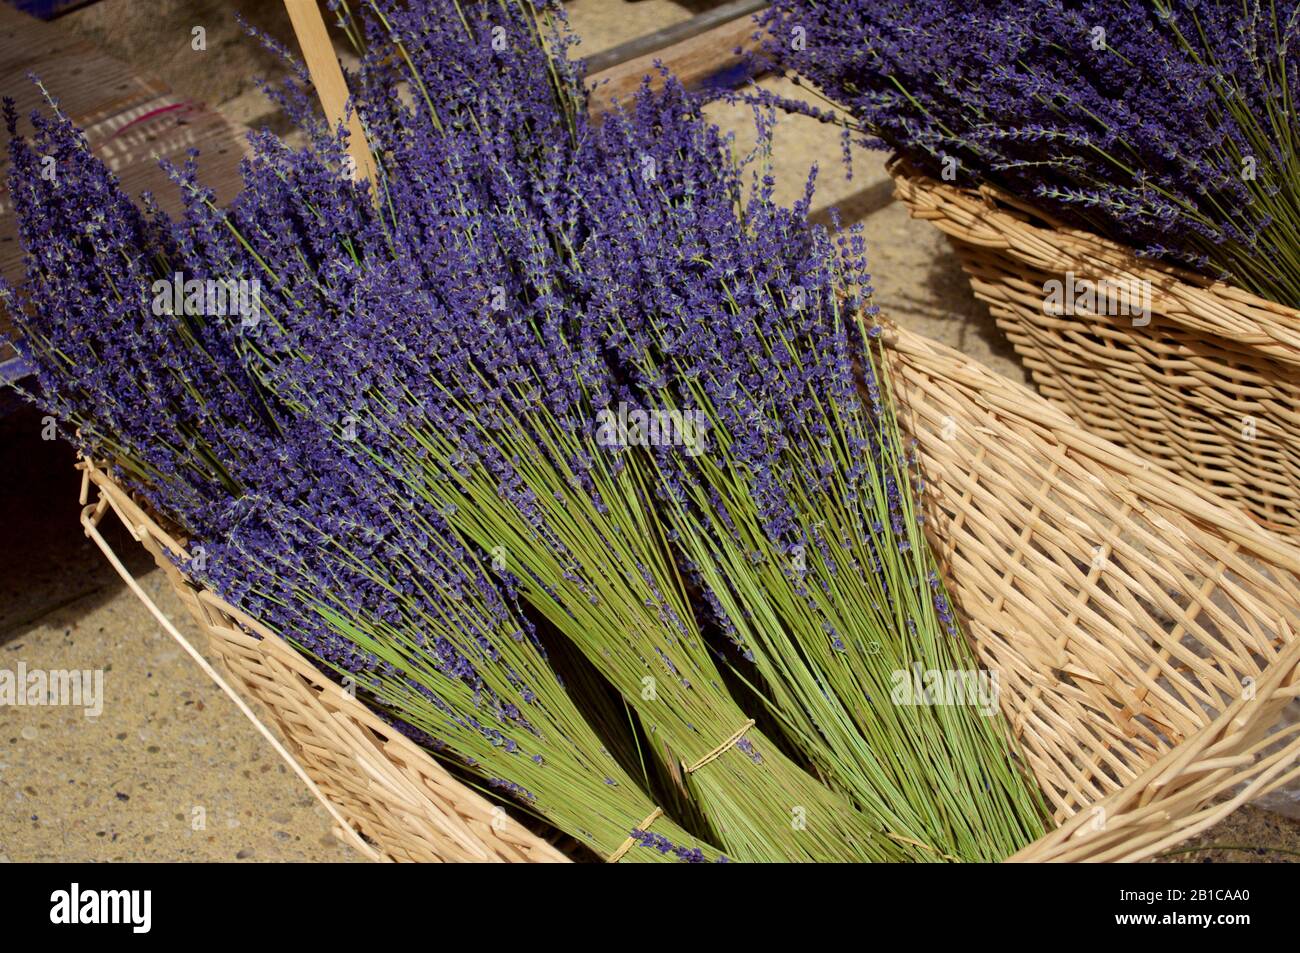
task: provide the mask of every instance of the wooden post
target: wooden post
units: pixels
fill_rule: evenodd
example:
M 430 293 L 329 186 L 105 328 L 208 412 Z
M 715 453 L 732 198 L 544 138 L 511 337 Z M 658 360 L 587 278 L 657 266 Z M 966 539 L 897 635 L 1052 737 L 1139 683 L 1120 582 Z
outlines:
M 332 129 L 345 122 L 349 136 L 348 153 L 355 163 L 354 178 L 358 181 L 376 181 L 376 168 L 369 144 L 355 110 L 350 115 L 346 114 L 349 93 L 343 73 L 316 0 L 285 0 L 285 6 L 293 27 L 307 67 L 317 91 L 325 116 Z

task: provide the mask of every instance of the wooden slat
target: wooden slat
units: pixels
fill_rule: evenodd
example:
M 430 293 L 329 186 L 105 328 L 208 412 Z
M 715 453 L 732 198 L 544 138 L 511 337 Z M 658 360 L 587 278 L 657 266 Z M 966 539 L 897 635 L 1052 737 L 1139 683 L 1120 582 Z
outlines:
M 591 110 L 594 116 L 604 115 L 614 102 L 627 102 L 641 85 L 646 76 L 650 76 L 655 87 L 662 84 L 656 63 L 661 61 L 689 90 L 725 81 L 730 85 L 731 75 L 742 65 L 745 54 L 757 50 L 758 44 L 754 37 L 759 29 L 751 16 L 743 16 L 718 25 L 666 48 L 651 51 L 588 76 L 588 88 L 592 91 Z
M 715 27 L 756 14 L 768 6 L 767 0 L 730 0 L 683 21 L 679 22 L 601 51 L 584 58 L 588 72 L 594 74 L 624 63 L 636 58 L 662 50 L 701 34 Z
M 360 181 L 373 181 L 375 177 L 375 165 L 363 128 L 355 111 L 348 112 L 349 93 L 344 76 L 320 11 L 318 0 L 284 0 L 286 9 L 292 23 L 306 65 L 310 73 L 325 115 L 333 129 L 346 122 L 349 137 L 348 152 L 355 164 L 354 178 Z

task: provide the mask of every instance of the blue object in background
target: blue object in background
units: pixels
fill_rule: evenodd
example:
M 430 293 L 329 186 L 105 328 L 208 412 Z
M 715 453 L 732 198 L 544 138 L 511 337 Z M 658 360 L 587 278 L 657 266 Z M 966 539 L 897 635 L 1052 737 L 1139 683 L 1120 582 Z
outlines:
M 700 84 L 702 88 L 710 90 L 722 90 L 739 88 L 757 76 L 757 71 L 746 59 L 733 65 L 723 68 L 709 75 Z
M 76 8 L 88 5 L 96 0 L 8 0 L 9 4 L 23 12 L 43 20 L 51 20 Z
M 16 381 L 32 373 L 34 368 L 21 356 L 15 356 L 0 361 L 0 389 L 3 389 L 2 385 Z

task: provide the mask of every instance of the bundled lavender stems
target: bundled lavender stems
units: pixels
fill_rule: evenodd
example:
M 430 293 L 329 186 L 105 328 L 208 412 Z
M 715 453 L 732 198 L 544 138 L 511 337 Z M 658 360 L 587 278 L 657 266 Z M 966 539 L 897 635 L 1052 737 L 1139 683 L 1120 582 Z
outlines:
M 953 614 L 915 510 L 911 466 L 861 320 L 873 316 L 862 234 L 841 235 L 838 249 L 824 232 L 806 226 L 813 185 L 790 211 L 773 205 L 771 168 L 758 162 L 747 198 L 742 179 L 716 129 L 701 121 L 671 82 L 663 96 L 640 98 L 635 113 L 610 117 L 599 132 L 600 146 L 626 170 L 587 189 L 593 220 L 618 223 L 593 247 L 588 266 L 604 292 L 596 316 L 620 356 L 627 399 L 657 418 L 706 420 L 703 445 L 661 440 L 654 448 L 652 476 L 670 538 L 736 655 L 752 664 L 795 745 L 900 843 L 937 857 L 994 860 L 1012 853 L 1043 832 L 1043 806 L 1014 756 L 991 685 L 982 699 L 914 705 L 900 692 L 898 672 L 976 670 L 975 662 Z M 651 156 L 659 172 L 651 183 L 630 168 L 632 156 Z M 760 114 L 760 147 L 770 146 L 770 127 Z
M 23 333 L 22 349 L 38 370 L 41 404 L 58 418 L 83 453 L 108 457 L 119 478 L 192 536 L 185 570 L 317 660 L 417 742 L 481 779 L 481 783 L 608 858 L 632 839 L 628 860 L 726 859 L 666 817 L 654 820 L 652 849 L 645 849 L 640 828 L 656 805 L 619 762 L 564 688 L 530 622 L 520 612 L 507 575 L 495 575 L 481 553 L 466 546 L 430 506 L 421 506 L 379 468 L 360 468 L 337 440 L 340 428 L 320 427 L 295 402 L 281 400 L 255 378 L 252 351 L 280 320 L 274 308 L 293 301 L 288 281 L 258 296 L 258 316 L 206 314 L 204 293 L 175 309 L 160 290 L 185 275 L 202 275 L 226 285 L 258 278 L 225 252 L 233 238 L 188 169 L 177 171 L 192 202 L 187 216 L 175 224 L 139 214 L 64 115 L 34 116 L 35 141 L 16 136 L 10 109 L 12 187 L 28 258 L 23 292 L 3 291 Z M 368 207 L 366 196 L 319 162 L 293 161 L 281 150 L 248 166 L 248 187 L 229 214 L 234 221 L 257 217 L 264 253 L 271 259 L 326 267 L 337 243 L 278 177 L 281 172 L 314 170 L 317 201 L 328 190 L 337 207 Z M 304 322 L 315 341 L 358 342 L 344 327 Z M 59 173 L 53 181 L 38 175 L 36 156 L 54 155 Z M 334 162 L 343 160 L 337 144 L 324 144 Z M 262 136 L 258 148 L 280 150 L 276 141 Z
M 637 713 L 650 736 L 652 757 L 669 759 L 730 854 L 740 859 L 886 859 L 891 845 L 873 823 L 795 764 L 759 731 L 726 689 L 657 524 L 653 497 L 627 459 L 638 451 L 600 440 L 598 420 L 611 410 L 613 380 L 596 323 L 585 318 L 596 277 L 585 273 L 586 251 L 605 239 L 582 205 L 582 185 L 613 173 L 592 147 L 578 80 L 533 41 L 530 17 L 512 6 L 464 9 L 466 27 L 437 19 L 426 5 L 392 5 L 360 22 L 373 39 L 366 66 L 383 71 L 389 49 L 399 44 L 414 88 L 443 90 L 435 103 L 417 94 L 408 112 L 388 94 L 360 98 L 361 116 L 385 147 L 382 215 L 325 183 L 311 156 L 285 155 L 257 193 L 272 196 L 278 181 L 296 192 L 223 219 L 240 238 L 222 251 L 290 286 L 282 318 L 256 347 L 260 376 L 323 425 L 353 419 L 358 453 L 385 469 L 485 553 L 495 553 L 516 577 L 521 598 L 583 652 Z M 331 233 L 350 236 L 319 261 L 276 268 L 256 237 L 279 208 L 345 209 Z M 555 86 L 519 84 L 513 95 L 487 96 L 457 79 L 465 68 L 484 74 L 554 75 Z M 519 47 L 511 56 L 494 47 L 494 34 Z
M 806 78 L 852 117 L 848 127 L 872 143 L 882 142 L 934 177 L 962 184 L 990 183 L 1069 222 L 1096 230 L 1147 255 L 1191 267 L 1292 307 L 1300 307 L 1300 184 L 1295 105 L 1300 54 L 1300 4 L 1292 0 L 1079 0 L 940 2 L 905 0 L 775 0 L 762 22 L 770 32 L 766 52 L 779 66 Z M 837 122 L 833 111 L 789 102 L 789 106 Z
M 524 4 L 370 0 L 336 9 L 363 57 L 352 87 L 380 172 L 368 186 L 350 182 L 342 143 L 315 119 L 303 76 L 275 93 L 312 137 L 303 151 L 259 133 L 238 200 L 219 210 L 190 167 L 174 171 L 188 202 L 181 221 L 134 209 L 63 118 L 39 119 L 36 144 L 14 137 L 14 190 L 31 259 L 23 296 L 7 291 L 41 375 L 42 403 L 205 550 L 204 565 L 186 569 L 341 677 L 402 730 L 494 789 L 609 857 L 631 839 L 630 859 L 712 860 L 717 852 L 653 810 L 650 775 L 668 774 L 688 797 L 694 833 L 740 860 L 993 859 L 1042 832 L 1042 808 L 995 713 L 959 706 L 904 706 L 890 696 L 891 672 L 974 666 L 919 526 L 909 461 L 859 312 L 871 313 L 861 236 L 833 238 L 806 223 L 811 192 L 791 210 L 775 207 L 763 170 L 749 194 L 723 139 L 676 83 L 640 95 L 601 127 L 587 118 L 580 68 L 569 63 L 557 6 Z M 641 781 L 604 746 L 616 726 L 557 676 L 541 635 L 557 634 L 615 689 L 648 741 Z M 213 317 L 201 297 L 159 308 L 154 282 L 178 274 L 257 285 L 257 315 Z M 69 163 L 55 185 L 40 178 L 35 156 L 54 153 Z

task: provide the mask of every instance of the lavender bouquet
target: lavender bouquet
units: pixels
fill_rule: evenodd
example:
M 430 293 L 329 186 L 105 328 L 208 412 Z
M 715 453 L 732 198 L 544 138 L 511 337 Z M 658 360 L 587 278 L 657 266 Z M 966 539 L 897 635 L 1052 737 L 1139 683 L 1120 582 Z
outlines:
M 1142 255 L 1163 259 L 1230 281 L 1276 302 L 1300 308 L 1300 166 L 1295 108 L 1300 3 L 1253 0 L 1047 0 L 1033 5 L 1005 0 L 914 3 L 909 0 L 775 0 L 762 22 L 771 34 L 765 48 L 772 62 L 810 81 L 823 96 L 847 111 L 846 132 L 895 150 L 933 177 L 968 185 L 990 183 L 1068 221 L 1130 245 Z M 786 101 L 787 106 L 834 122 L 838 114 L 819 106 Z
M 592 278 L 584 274 L 582 249 L 600 238 L 580 206 L 581 184 L 608 173 L 584 143 L 586 124 L 575 73 L 555 87 L 491 97 L 457 79 L 461 72 L 564 76 L 534 34 L 524 8 L 465 8 L 463 21 L 417 5 L 388 7 L 361 25 L 376 36 L 373 69 L 384 70 L 387 50 L 400 43 L 415 88 L 440 90 L 436 104 L 418 94 L 405 114 L 388 94 L 361 113 L 384 148 L 383 202 L 377 217 L 363 196 L 335 181 L 317 155 L 281 152 L 255 171 L 257 204 L 210 214 L 208 259 L 229 261 L 231 269 L 262 268 L 275 288 L 274 321 L 248 350 L 259 377 L 285 401 L 324 427 L 354 421 L 355 453 L 399 483 L 485 553 L 495 553 L 516 580 L 520 598 L 591 660 L 641 718 L 659 758 L 666 745 L 671 766 L 731 855 L 741 859 L 886 859 L 890 842 L 847 799 L 828 790 L 759 731 L 728 690 L 701 633 L 640 473 L 627 465 L 628 448 L 602 444 L 596 423 L 612 404 L 612 381 L 596 326 L 583 318 Z M 285 241 L 261 237 L 295 226 L 304 209 L 329 209 L 332 221 L 303 223 L 313 255 L 284 256 Z M 504 21 L 512 47 L 496 49 L 492 39 Z
M 846 571 L 872 562 L 878 577 L 892 571 L 884 596 L 874 601 L 879 617 L 864 622 L 857 607 L 871 600 L 870 588 L 851 572 L 841 572 L 831 609 L 806 606 L 808 591 L 780 574 L 764 579 L 750 568 L 751 549 L 732 548 L 728 565 L 709 560 L 706 598 L 732 598 L 732 615 L 752 628 L 768 685 L 782 693 L 774 709 L 788 726 L 798 722 L 797 741 L 820 771 L 865 804 L 895 858 L 998 857 L 1015 850 L 1041 831 L 1042 809 L 997 720 L 952 710 L 896 709 L 884 703 L 891 674 L 922 660 L 949 670 L 968 656 L 916 521 L 910 518 L 906 468 L 869 369 L 867 386 L 875 391 L 875 423 L 867 428 L 856 413 L 854 354 L 869 359 L 859 343 L 855 350 L 839 311 L 835 319 L 815 303 L 851 289 L 838 267 L 839 254 L 806 226 L 807 201 L 790 212 L 773 207 L 768 182 L 753 197 L 739 229 L 736 219 L 739 179 L 716 132 L 671 81 L 662 97 L 643 93 L 633 112 L 592 131 L 579 110 L 554 106 L 549 130 L 530 129 L 522 149 L 515 138 L 495 140 L 475 175 L 488 182 L 499 172 L 536 159 L 538 142 L 564 144 L 569 131 L 572 152 L 536 162 L 538 167 L 579 176 L 580 188 L 552 173 L 543 177 L 542 219 L 529 229 L 527 204 L 512 204 L 500 221 L 479 194 L 458 193 L 454 212 L 470 211 L 469 221 L 493 222 L 492 239 L 526 268 L 526 282 L 497 288 L 509 291 L 492 334 L 505 336 L 507 365 L 524 384 L 515 417 L 487 428 L 511 434 L 510 444 L 487 440 L 466 420 L 472 443 L 459 452 L 446 432 L 423 435 L 425 493 L 440 481 L 429 461 L 450 456 L 500 467 L 494 505 L 491 485 L 470 467 L 457 468 L 463 491 L 493 510 L 487 518 L 449 497 L 446 502 L 485 546 L 510 538 L 534 558 L 537 543 L 513 527 L 521 512 L 548 531 L 548 541 L 566 561 L 580 551 L 583 561 L 533 564 L 526 575 L 541 583 L 543 610 L 589 654 L 609 655 L 612 635 L 565 625 L 583 607 L 550 582 L 558 573 L 591 599 L 601 595 L 589 561 L 615 533 L 629 540 L 639 527 L 654 528 L 636 513 L 638 492 L 618 488 L 619 466 L 638 469 L 637 481 L 660 499 L 671 496 L 678 473 L 656 472 L 623 436 L 612 441 L 601 433 L 632 413 L 650 421 L 727 423 L 736 443 L 766 439 L 753 422 L 754 405 L 730 407 L 722 401 L 744 401 L 761 388 L 773 392 L 756 400 L 774 420 L 801 421 L 786 432 L 788 457 L 809 460 L 809 427 L 820 426 L 817 436 L 839 440 L 833 451 L 814 453 L 826 501 L 846 490 L 851 505 L 868 482 L 883 488 L 877 504 L 891 525 L 890 551 L 869 534 L 881 531 L 877 517 L 866 521 L 859 509 L 840 514 L 847 557 Z M 774 459 L 767 454 L 722 459 L 697 485 L 705 515 L 755 512 L 769 538 L 761 545 L 794 548 L 771 516 L 773 500 L 791 478 L 788 466 L 774 467 L 770 478 L 749 481 L 743 474 Z M 455 135 L 445 117 L 426 120 L 417 114 L 391 122 L 390 130 L 437 132 L 407 160 L 466 170 L 475 168 L 472 156 L 438 154 Z M 412 64 L 421 88 L 445 88 L 441 58 L 404 40 L 403 61 Z M 472 341 L 464 351 L 472 360 L 500 362 L 500 345 L 460 322 L 442 331 L 445 341 Z M 846 649 L 834 626 L 858 642 L 851 658 L 857 682 L 841 677 L 836 698 L 824 690 L 846 666 L 832 651 L 829 664 L 799 665 L 808 653 Z M 700 674 L 679 669 L 681 626 L 649 658 L 690 689 Z M 623 359 L 612 368 L 619 409 L 607 395 L 609 374 L 588 342 L 594 328 Z M 916 744 L 925 736 L 932 750 L 948 752 L 927 763 L 888 764 L 887 752 Z M 576 414 L 568 395 L 554 396 L 574 364 L 595 373 L 579 379 L 588 398 Z M 584 512 L 571 484 L 598 490 L 598 504 L 625 523 L 613 526 Z M 657 404 L 640 386 L 657 396 L 681 386 L 709 396 L 687 409 Z M 692 465 L 703 462 L 687 426 L 683 441 L 650 439 Z M 448 419 L 471 408 L 496 407 L 501 397 L 476 387 L 451 409 Z M 649 370 L 626 359 L 628 352 L 663 346 L 675 360 Z M 495 367 L 451 374 L 458 388 L 468 379 L 490 387 L 511 379 Z M 790 324 L 747 330 L 777 298 L 786 298 L 793 312 L 778 315 Z M 807 402 L 825 386 L 840 402 L 819 421 L 809 420 Z M 889 656 L 863 659 L 863 641 L 890 636 Z M 792 381 L 778 358 L 766 364 L 762 357 L 781 348 L 787 361 L 804 362 L 803 374 Z M 562 523 L 579 513 L 595 528 L 585 541 Z M 438 210 L 440 195 L 422 194 L 399 207 Z M 631 558 L 643 577 L 647 566 L 656 565 L 654 552 L 631 548 Z M 670 520 L 667 541 L 675 556 L 686 556 L 678 524 Z M 537 300 L 546 302 L 543 319 L 518 325 L 512 315 L 537 309 Z M 630 558 L 621 546 L 595 562 L 616 567 Z M 824 502 L 799 515 L 813 524 L 831 510 Z M 868 470 L 853 461 L 873 448 L 881 466 Z M 614 444 L 614 481 L 598 466 Z M 540 452 L 516 435 L 538 427 Z M 644 597 L 649 605 L 664 603 L 658 581 Z M 605 671 L 626 694 L 627 671 Z M 557 356 L 538 345 L 552 341 L 572 349 Z M 879 692 L 876 705 L 862 687 L 872 677 Z M 471 139 L 492 125 L 477 114 Z M 537 400 L 560 425 L 530 411 Z M 512 186 L 487 186 L 487 195 L 511 194 Z M 633 643 L 640 671 L 650 653 Z M 524 124 L 546 121 L 544 103 Z M 455 262 L 456 273 L 472 273 L 473 261 Z M 483 285 L 509 264 L 495 262 Z M 922 579 L 932 600 L 913 594 Z M 593 448 L 589 437 L 593 418 L 600 423 Z M 408 181 L 433 182 L 431 169 Z M 821 586 L 836 583 L 832 563 Z M 678 599 L 671 620 L 686 619 Z M 914 564 L 896 566 L 910 548 Z M 609 503 L 613 499 L 630 508 L 623 515 Z M 845 483 L 833 487 L 835 473 L 845 473 Z M 720 821 L 724 844 L 732 825 Z M 803 341 L 808 334 L 818 335 L 811 349 Z M 785 339 L 762 343 L 763 333 Z M 587 438 L 574 448 L 573 433 Z M 392 132 L 382 137 L 392 152 Z M 427 283 L 444 289 L 449 279 Z M 543 484 L 548 469 L 560 471 Z
M 207 565 L 188 569 L 342 677 L 411 736 L 608 857 L 633 838 L 632 856 L 707 859 L 714 851 L 654 812 L 649 773 L 667 772 L 691 802 L 674 812 L 737 859 L 930 860 L 1002 856 L 1040 830 L 1039 806 L 998 725 L 965 710 L 890 711 L 882 683 L 908 662 L 946 667 L 970 661 L 914 517 L 909 475 L 886 392 L 852 310 L 867 303 L 859 238 L 838 247 L 806 224 L 807 203 L 776 209 L 765 179 L 747 202 L 719 136 L 674 84 L 598 129 L 586 120 L 580 70 L 564 60 L 565 35 L 544 36 L 526 5 L 374 2 L 342 19 L 365 55 L 353 89 L 381 170 L 372 190 L 349 182 L 341 142 L 311 118 L 309 90 L 292 82 L 276 95 L 313 135 L 312 148 L 296 151 L 263 133 L 235 205 L 219 210 L 188 168 L 175 172 L 189 199 L 181 222 L 135 213 L 65 122 L 46 123 L 35 150 L 15 144 L 32 264 L 26 328 L 52 411 L 80 425 L 84 449 L 112 454 L 128 481 L 197 537 Z M 532 623 L 564 637 L 617 691 L 650 741 L 639 783 L 603 746 L 612 729 L 562 686 Z M 212 321 L 202 307 L 153 308 L 150 281 L 180 273 L 259 282 L 257 321 Z M 40 179 L 33 157 L 47 149 L 81 156 L 72 190 Z M 112 300 L 132 337 L 126 351 L 96 313 Z M 111 197 L 111 227 L 82 199 L 89 193 Z M 736 681 L 749 681 L 765 708 L 754 712 Z M 869 413 L 856 403 L 858 383 L 872 396 Z M 627 422 L 668 420 L 644 433 Z M 231 393 L 206 403 L 213 381 Z
M 24 315 L 30 358 L 42 364 L 47 406 L 83 426 L 82 449 L 113 454 L 129 484 L 198 537 L 205 565 L 185 568 L 355 684 L 405 731 L 482 777 L 485 782 L 610 857 L 632 836 L 631 857 L 705 859 L 708 850 L 664 818 L 610 758 L 559 686 L 525 620 L 512 611 L 515 577 L 505 560 L 489 582 L 484 569 L 502 546 L 466 547 L 450 515 L 475 512 L 427 491 L 412 497 L 411 472 L 401 469 L 418 433 L 394 428 L 399 401 L 429 436 L 462 419 L 471 432 L 494 418 L 453 413 L 440 388 L 471 385 L 476 368 L 455 361 L 502 351 L 487 325 L 475 330 L 463 283 L 487 266 L 509 275 L 480 216 L 466 209 L 464 233 L 407 211 L 446 216 L 473 180 L 440 160 L 471 159 L 482 145 L 446 136 L 444 148 L 424 154 L 434 142 L 397 142 L 390 166 L 407 162 L 428 178 L 395 174 L 385 183 L 401 216 L 377 218 L 367 193 L 346 181 L 340 145 L 323 137 L 316 152 L 292 153 L 271 137 L 257 137 L 258 159 L 246 168 L 247 188 L 232 208 L 218 212 L 189 169 L 176 172 L 190 200 L 187 217 L 170 229 L 157 213 L 149 220 L 166 241 L 142 230 L 118 188 L 62 117 L 42 123 L 35 147 L 16 138 L 26 244 L 50 254 L 32 262 L 25 301 L 9 293 L 9 304 Z M 738 735 L 712 753 L 701 742 L 676 745 L 675 751 L 710 763 L 714 780 L 702 782 L 740 820 L 742 856 L 752 859 L 859 859 L 877 836 L 849 806 L 767 744 Z M 255 322 L 238 328 L 184 308 L 157 308 L 148 293 L 173 274 L 220 275 L 222 281 L 264 281 Z M 205 406 L 204 389 L 236 354 L 241 391 L 267 427 L 228 458 L 221 440 L 255 415 Z M 676 707 L 680 736 L 691 737 L 733 712 L 728 731 L 747 722 L 714 678 L 702 701 Z M 610 604 L 636 624 L 671 633 L 670 609 L 646 604 L 626 581 L 604 581 Z M 150 371 L 140 380 L 120 366 L 119 328 L 95 321 L 95 309 L 116 298 L 141 331 L 130 358 Z M 224 344 L 219 359 L 168 367 L 172 351 L 149 346 L 172 336 L 184 343 L 204 323 Z M 77 157 L 76 175 L 48 182 L 36 173 L 38 153 Z M 112 240 L 100 241 L 100 214 L 86 195 L 104 196 L 134 227 L 109 229 Z M 73 259 L 87 277 L 71 308 L 46 307 L 68 290 L 66 263 Z M 388 433 L 347 411 L 358 381 Z M 429 337 L 456 320 L 474 332 L 467 351 Z M 521 157 L 505 195 L 532 185 L 532 159 Z M 789 803 L 815 818 L 806 838 L 788 822 Z M 732 759 L 751 767 L 758 779 L 741 784 L 727 773 Z M 195 469 L 194 460 L 215 464 L 173 490 L 172 475 Z M 444 326 L 415 321 L 440 303 L 449 309 Z M 154 376 L 181 381 L 184 393 L 159 392 Z M 101 273 L 100 261 L 129 263 L 127 276 Z M 111 390 L 91 370 L 104 363 L 118 380 Z M 447 377 L 428 373 L 423 361 L 439 356 Z M 172 416 L 194 421 L 172 440 Z M 610 537 L 632 535 L 601 514 Z M 67 230 L 45 231 L 57 209 Z M 679 590 L 675 612 L 694 625 Z M 449 460 L 460 461 L 468 444 L 463 434 Z M 466 234 L 481 234 L 486 241 L 459 249 Z M 134 413 L 102 413 L 123 399 Z M 764 825 L 753 820 L 763 813 L 785 815 Z M 563 584 L 564 571 L 546 577 L 548 587 Z M 429 295 L 429 285 L 452 297 L 441 302 Z M 508 404 L 496 414 L 503 421 L 519 407 Z M 443 200 L 424 207 L 422 190 Z M 164 454 L 152 444 L 158 421 Z M 86 348 L 67 358 L 70 340 Z M 637 570 L 641 590 L 654 578 Z M 448 241 L 419 247 L 432 234 Z M 430 409 L 449 414 L 431 425 Z
M 633 169 L 632 156 L 651 156 L 659 172 L 652 183 L 632 171 L 604 177 L 585 191 L 593 220 L 619 223 L 594 244 L 588 267 L 605 293 L 595 316 L 619 355 L 626 399 L 653 419 L 702 419 L 703 442 L 652 441 L 652 475 L 669 538 L 735 652 L 759 678 L 768 703 L 794 743 L 832 783 L 849 793 L 911 855 L 996 861 L 1043 834 L 1044 806 L 1000 720 L 994 676 L 978 672 L 921 529 L 917 478 L 897 427 L 888 384 L 868 343 L 866 324 L 874 317 L 861 232 L 832 237 L 806 224 L 813 183 L 795 209 L 781 209 L 771 201 L 770 118 L 760 115 L 760 152 L 749 191 L 719 134 L 671 81 L 662 96 L 642 95 L 634 113 L 612 115 L 597 136 L 610 168 Z M 980 697 L 912 699 L 911 683 L 917 671 L 962 672 L 985 689 Z
M 18 345 L 38 371 L 33 399 L 55 416 L 81 452 L 109 458 L 120 480 L 191 536 L 186 570 L 306 653 L 412 738 L 474 780 L 608 858 L 626 848 L 627 860 L 701 861 L 725 857 L 658 811 L 645 787 L 605 745 L 615 731 L 588 721 L 594 707 L 578 708 L 509 585 L 428 506 L 420 506 L 376 468 L 360 468 L 309 416 L 279 400 L 251 372 L 246 352 L 272 314 L 273 295 L 256 295 L 257 311 L 213 317 L 206 286 L 194 296 L 170 294 L 182 275 L 203 275 L 223 290 L 254 279 L 230 260 L 207 258 L 213 224 L 192 167 L 177 172 L 192 199 L 189 215 L 174 224 L 155 210 L 141 214 L 53 102 L 53 116 L 33 115 L 34 140 L 18 136 L 12 106 L 8 111 L 13 196 L 28 257 L 26 285 L 0 289 L 24 336 Z M 249 186 L 231 214 L 287 194 L 265 180 L 279 170 L 270 162 L 251 166 Z M 317 235 L 290 232 L 308 209 L 279 206 L 289 220 L 261 219 L 291 249 L 306 249 Z M 340 175 L 323 176 L 341 202 L 368 204 Z M 56 177 L 42 176 L 42 156 L 55 157 Z

